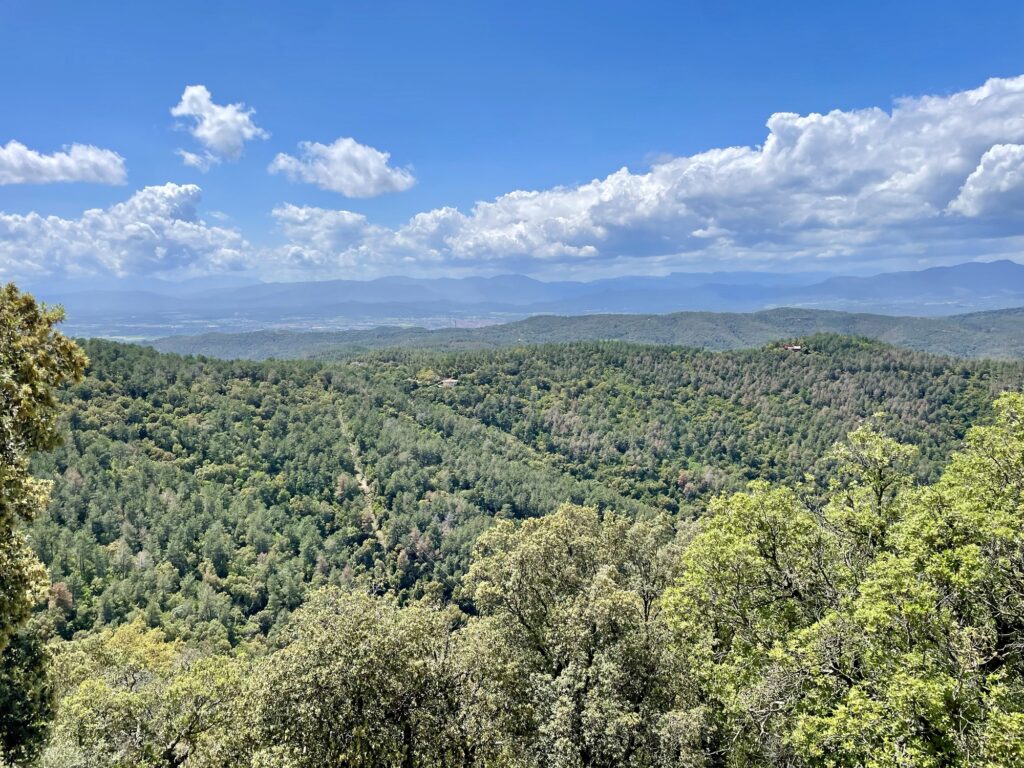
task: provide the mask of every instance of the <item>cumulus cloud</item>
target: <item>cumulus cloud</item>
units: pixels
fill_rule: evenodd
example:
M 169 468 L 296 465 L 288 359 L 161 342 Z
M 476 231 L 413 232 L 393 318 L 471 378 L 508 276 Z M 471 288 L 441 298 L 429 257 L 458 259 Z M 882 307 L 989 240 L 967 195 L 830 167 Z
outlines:
M 367 198 L 387 193 L 407 190 L 415 184 L 415 178 L 409 169 L 389 166 L 390 154 L 343 137 L 328 145 L 315 142 L 303 142 L 299 144 L 300 156 L 296 157 L 283 153 L 278 154 L 268 168 L 270 173 L 284 173 L 290 180 L 313 184 L 323 189 L 336 192 L 351 198 Z
M 220 105 L 214 103 L 210 92 L 204 85 L 191 85 L 186 87 L 178 104 L 170 110 L 172 116 L 186 119 L 189 132 L 204 149 L 203 155 L 181 150 L 177 151 L 186 164 L 204 170 L 222 159 L 236 160 L 241 156 L 246 141 L 269 138 L 269 134 L 253 122 L 254 109 L 247 109 L 243 103 Z
M 514 191 L 463 212 L 448 208 L 421 213 L 395 230 L 369 226 L 334 237 L 330 226 L 315 227 L 313 219 L 335 220 L 339 212 L 304 208 L 305 227 L 292 233 L 289 254 L 308 253 L 312 264 L 354 265 L 378 272 L 403 265 L 446 265 L 452 268 L 500 269 L 512 267 L 536 273 L 622 271 L 658 268 L 779 266 L 852 267 L 925 263 L 1024 253 L 1024 76 L 990 80 L 981 87 L 948 95 L 898 99 L 890 112 L 877 108 L 804 115 L 777 112 L 767 120 L 767 135 L 760 146 L 723 148 L 663 160 L 642 173 L 624 168 L 584 184 L 538 191 Z
M 26 215 L 0 213 L 0 277 L 4 279 L 53 276 L 96 275 L 183 275 L 228 270 L 243 264 L 250 248 L 240 234 L 233 230 L 207 225 L 198 215 L 197 206 L 201 198 L 201 189 L 194 185 L 165 184 L 143 188 L 125 201 L 104 209 L 88 209 L 77 220 L 31 213 Z
M 376 236 L 387 236 L 387 229 L 370 224 L 365 216 L 352 212 L 286 204 L 273 209 L 272 215 L 290 243 L 278 252 L 276 257 L 289 268 L 317 272 L 323 270 L 332 272 L 341 267 L 348 268 L 356 267 L 356 250 Z
M 1019 218 L 1024 216 L 1024 144 L 997 144 L 985 152 L 975 170 L 969 175 L 957 196 L 949 205 L 949 211 L 969 217 L 998 216 Z
M 282 245 L 253 250 L 236 230 L 208 226 L 198 217 L 198 187 L 169 185 L 144 189 L 124 203 L 74 219 L 0 214 L 0 269 L 76 270 L 209 272 L 244 264 L 266 277 L 372 276 L 394 272 L 448 274 L 514 271 L 544 276 L 617 274 L 682 269 L 781 268 L 890 269 L 1024 255 L 1024 76 L 990 80 L 978 88 L 950 94 L 900 99 L 891 107 L 802 115 L 780 112 L 769 117 L 764 141 L 758 146 L 717 148 L 689 156 L 666 158 L 639 172 L 624 168 L 583 184 L 532 191 L 517 190 L 462 210 L 444 207 L 419 213 L 397 227 L 384 227 L 353 211 L 280 204 L 272 213 Z M 387 154 L 343 140 L 332 145 L 303 144 L 299 157 L 279 156 L 275 170 L 349 195 L 414 183 L 411 175 L 392 177 Z M 206 150 L 216 159 L 240 151 L 245 138 L 234 144 L 211 139 Z M 354 172 L 344 162 L 351 156 L 364 157 Z M 251 114 L 236 104 L 233 111 L 251 123 Z M 203 154 L 185 160 L 201 165 Z
M 15 184 L 42 184 L 58 182 L 90 182 L 115 185 L 124 184 L 126 180 L 125 160 L 115 152 L 89 145 L 73 144 L 62 151 L 47 155 L 31 149 L 18 141 L 12 140 L 0 148 L 0 185 Z

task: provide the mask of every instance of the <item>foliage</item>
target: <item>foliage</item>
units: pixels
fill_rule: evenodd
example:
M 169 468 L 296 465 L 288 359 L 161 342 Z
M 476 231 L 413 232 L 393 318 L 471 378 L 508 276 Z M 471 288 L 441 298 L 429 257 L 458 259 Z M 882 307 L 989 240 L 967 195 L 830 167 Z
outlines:
M 669 711 L 681 685 L 678 662 L 668 651 L 666 628 L 661 616 L 658 596 L 672 579 L 676 555 L 671 528 L 666 521 L 633 523 L 612 513 L 601 519 L 594 508 L 565 506 L 549 516 L 527 521 L 518 528 L 504 520 L 481 537 L 466 583 L 493 636 L 490 653 L 513 661 L 516 673 L 500 681 L 502 698 L 523 704 L 504 710 L 501 727 L 518 742 L 517 750 L 531 764 L 551 766 L 610 766 L 653 765 L 658 756 L 663 715 Z
M 48 603 L 10 644 L 4 674 L 19 683 L 0 695 L 0 723 L 42 735 L 52 694 L 60 703 L 42 765 L 297 768 L 301 766 L 709 766 L 1015 766 L 1024 757 L 1024 395 L 995 393 L 1024 383 L 1024 367 L 1013 363 L 967 362 L 902 351 L 860 339 L 820 336 L 802 340 L 800 353 L 777 346 L 729 354 L 601 342 L 457 354 L 392 350 L 342 362 L 227 362 L 170 356 L 126 345 L 90 341 L 90 375 L 66 390 L 61 446 L 34 460 L 33 471 L 55 481 L 49 511 L 21 524 L 53 576 Z M 51 656 L 52 676 L 37 674 Z
M 61 645 L 58 661 L 63 701 L 45 765 L 323 766 L 730 766 L 1022 766 L 1024 715 L 1024 395 L 1001 397 L 994 423 L 972 429 L 964 447 L 933 485 L 916 485 L 906 471 L 914 452 L 871 428 L 858 429 L 832 452 L 839 462 L 824 502 L 805 485 L 788 486 L 756 481 L 745 491 L 718 497 L 702 519 L 673 528 L 668 517 L 637 521 L 573 504 L 519 524 L 502 520 L 480 537 L 463 588 L 473 613 L 423 600 L 401 605 L 394 597 L 326 586 L 292 614 L 274 649 L 253 660 L 238 653 L 210 657 L 136 623 Z
M 731 765 L 891 766 L 1020 765 L 1024 715 L 1024 611 L 1024 396 L 1008 394 L 998 401 L 997 423 L 976 429 L 938 482 L 927 488 L 910 487 L 898 470 L 909 451 L 879 436 L 857 433 L 839 453 L 844 463 L 838 476 L 852 478 L 847 487 L 838 487 L 820 515 L 788 490 L 761 487 L 721 501 L 684 556 L 683 577 L 666 598 L 680 650 L 695 663 L 689 674 L 700 677 L 719 714 L 717 735 Z
M 62 317 L 62 312 L 39 307 L 30 295 L 21 293 L 10 283 L 0 291 L 0 652 L 6 646 L 14 632 L 28 617 L 42 576 L 40 566 L 28 549 L 17 524 L 33 518 L 45 504 L 48 485 L 29 476 L 29 458 L 33 452 L 53 448 L 57 443 L 55 386 L 80 378 L 87 360 L 72 342 L 52 329 Z
M 50 743 L 41 765 L 56 768 L 138 768 L 182 765 L 201 753 L 208 734 L 225 725 L 229 707 L 241 686 L 244 661 L 210 656 L 165 638 L 161 631 L 148 629 L 136 622 L 61 645 L 55 664 L 55 676 L 61 684 L 61 704 Z
M 222 362 L 169 356 L 129 345 L 88 342 L 93 365 L 86 380 L 66 390 L 66 443 L 35 463 L 35 471 L 55 481 L 49 512 L 30 524 L 31 540 L 54 580 L 45 621 L 60 637 L 140 618 L 178 638 L 233 644 L 278 633 L 310 590 L 329 584 L 396 593 L 403 599 L 456 597 L 475 539 L 496 519 L 522 520 L 550 513 L 567 501 L 646 519 L 664 512 L 686 518 L 701 515 L 710 497 L 757 479 L 796 481 L 810 470 L 823 493 L 834 462 L 828 447 L 884 407 L 876 426 L 920 447 L 910 469 L 917 478 L 931 478 L 969 425 L 987 413 L 992 392 L 1024 381 L 1024 369 L 1015 364 L 970 363 L 905 352 L 874 344 L 821 337 L 802 355 L 779 349 L 724 353 L 612 344 L 576 345 L 453 355 L 394 352 L 376 354 L 346 364 Z M 445 389 L 418 376 L 426 369 L 459 378 L 457 386 Z
M 36 757 L 45 742 L 53 712 L 54 694 L 48 668 L 48 655 L 40 636 L 27 627 L 13 635 L 0 657 L 0 766 L 6 761 L 16 765 L 29 762 Z
M 81 377 L 87 360 L 74 343 L 52 329 L 62 318 L 62 312 L 39 306 L 31 295 L 19 292 L 12 283 L 0 289 L 0 684 L 0 759 L 15 760 L 31 754 L 42 733 L 41 718 L 47 707 L 46 684 L 42 666 L 45 655 L 32 638 L 19 634 L 45 587 L 46 577 L 43 567 L 30 548 L 22 527 L 45 508 L 50 484 L 30 476 L 29 463 L 32 453 L 53 448 L 58 443 L 56 387 Z
M 264 659 L 256 671 L 244 717 L 244 739 L 225 752 L 227 765 L 294 766 L 408 766 L 473 765 L 484 746 L 481 734 L 487 723 L 468 715 L 475 685 L 464 650 L 454 631 L 464 618 L 457 611 L 420 603 L 399 608 L 395 601 L 326 587 L 295 614 L 282 649 Z

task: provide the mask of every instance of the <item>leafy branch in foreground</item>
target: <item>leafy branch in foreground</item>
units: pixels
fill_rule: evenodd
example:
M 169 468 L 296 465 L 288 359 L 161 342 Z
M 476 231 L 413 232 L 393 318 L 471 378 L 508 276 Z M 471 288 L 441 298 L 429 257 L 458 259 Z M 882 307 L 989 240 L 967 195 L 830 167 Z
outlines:
M 88 360 L 72 341 L 52 329 L 64 314 L 58 309 L 48 309 L 37 304 L 31 295 L 19 292 L 12 283 L 0 289 L 0 760 L 18 760 L 31 756 L 43 738 L 49 706 L 49 686 L 44 670 L 45 654 L 38 640 L 24 629 L 33 608 L 45 592 L 47 581 L 45 570 L 29 545 L 22 527 L 46 508 L 50 483 L 31 477 L 28 463 L 33 453 L 53 448 L 58 443 L 56 387 L 81 378 Z
M 718 500 L 705 528 L 685 552 L 682 581 L 666 594 L 666 606 L 681 651 L 713 707 L 717 754 L 727 756 L 726 765 L 892 766 L 1021 765 L 1024 753 L 1024 397 L 1013 393 L 998 400 L 996 424 L 973 428 L 964 447 L 934 486 L 913 487 L 899 470 L 909 451 L 877 435 L 858 431 L 838 453 L 842 463 L 829 503 L 820 511 L 805 508 L 791 491 L 759 485 L 747 493 Z

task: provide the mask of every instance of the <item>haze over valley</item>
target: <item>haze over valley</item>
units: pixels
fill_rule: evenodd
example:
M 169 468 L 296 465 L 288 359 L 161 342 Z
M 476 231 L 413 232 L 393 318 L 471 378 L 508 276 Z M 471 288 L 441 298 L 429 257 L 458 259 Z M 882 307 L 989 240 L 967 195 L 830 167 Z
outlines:
M 370 281 L 341 280 L 295 283 L 224 282 L 154 283 L 149 290 L 116 289 L 39 291 L 40 297 L 64 306 L 70 316 L 65 329 L 75 335 L 148 340 L 169 335 L 262 330 L 336 330 L 394 325 L 433 328 L 481 326 L 508 322 L 534 315 L 564 315 L 666 313 L 685 311 L 750 312 L 779 307 L 930 317 L 1024 306 L 1024 266 L 1005 260 L 861 277 L 824 277 L 814 273 L 763 273 L 751 272 L 675 273 L 663 276 L 613 278 L 588 282 L 570 281 L 548 282 L 512 275 L 483 278 L 381 278 Z

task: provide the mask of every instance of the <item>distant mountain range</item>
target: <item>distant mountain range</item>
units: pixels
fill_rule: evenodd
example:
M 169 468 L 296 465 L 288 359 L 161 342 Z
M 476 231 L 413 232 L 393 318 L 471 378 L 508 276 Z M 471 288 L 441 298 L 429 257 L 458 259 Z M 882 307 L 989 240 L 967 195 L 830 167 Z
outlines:
M 35 287 L 37 295 L 46 301 L 66 305 L 69 332 L 79 335 L 143 339 L 208 331 L 234 332 L 261 329 L 299 330 L 368 328 L 381 325 L 414 325 L 430 328 L 495 324 L 543 314 L 574 315 L 621 313 L 663 313 L 683 311 L 751 312 L 776 307 L 813 308 L 927 317 L 1024 306 L 1024 265 L 1005 260 L 861 277 L 826 277 L 819 273 L 784 274 L 743 272 L 678 273 L 657 277 L 625 277 L 587 282 L 545 282 L 522 276 L 420 279 L 391 277 L 368 281 L 339 280 L 296 283 L 248 283 L 236 278 L 196 280 L 186 284 L 157 284 L 149 289 L 88 287 L 71 291 L 71 286 Z
M 569 317 L 539 316 L 507 324 L 470 329 L 437 329 L 385 327 L 367 330 L 317 332 L 264 331 L 232 334 L 215 333 L 192 336 L 171 336 L 151 343 L 160 351 L 225 358 L 265 359 L 270 358 L 289 359 L 306 358 L 339 359 L 377 348 L 398 347 L 444 350 L 478 349 L 529 344 L 594 340 L 618 340 L 642 343 L 669 344 L 720 350 L 756 347 L 772 342 L 824 333 L 862 336 L 921 351 L 965 357 L 1024 358 L 1024 308 L 1019 308 L 936 318 L 902 317 L 818 310 L 786 308 L 750 313 L 687 312 L 659 315 L 594 315 Z

